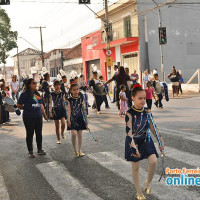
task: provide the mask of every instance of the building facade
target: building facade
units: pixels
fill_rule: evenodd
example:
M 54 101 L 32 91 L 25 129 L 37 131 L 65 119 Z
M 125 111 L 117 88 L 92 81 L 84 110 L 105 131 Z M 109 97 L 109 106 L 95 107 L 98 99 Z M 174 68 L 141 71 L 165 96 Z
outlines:
M 85 36 L 81 38 L 82 51 L 83 67 L 83 72 L 85 76 L 87 81 L 92 77 L 92 65 L 96 65 L 99 71 L 100 69 L 104 76 L 106 73 L 106 67 L 105 65 L 106 57 L 104 52 L 103 49 L 94 50 L 94 46 L 95 47 L 102 44 L 102 35 L 101 30 L 99 30 Z
M 70 72 L 73 70 L 77 72 L 79 74 L 83 74 L 83 66 L 82 49 L 81 44 L 77 44 L 79 45 L 74 46 L 70 51 L 65 53 L 64 56 L 65 60 L 64 63 L 64 67 L 63 69 L 66 73 L 68 80 L 72 77 L 70 77 Z
M 55 77 L 59 74 L 59 70 L 64 68 L 64 66 L 65 54 L 71 50 L 69 49 L 55 49 L 49 52 L 49 56 L 48 60 L 50 69 L 49 72 L 50 70 L 50 75 L 51 77 Z
M 109 31 L 111 56 L 113 61 L 113 65 L 117 64 L 122 65 L 129 68 L 130 73 L 133 73 L 135 69 L 140 75 L 139 50 L 139 39 L 138 26 L 137 5 L 137 1 L 125 0 L 121 0 L 114 4 L 108 7 L 109 19 L 109 25 L 108 29 Z M 106 66 L 106 32 L 104 27 L 105 15 L 105 11 L 103 10 L 96 14 L 102 19 L 102 26 L 101 30 L 90 34 L 82 38 L 83 58 L 83 66 L 84 72 L 89 78 L 91 69 L 90 65 L 96 63 L 105 79 L 106 80 L 112 77 L 113 73 L 113 66 Z
M 1 67 L 0 68 L 0 75 L 1 73 L 4 77 L 4 79 L 7 84 L 8 86 L 9 84 L 12 80 L 12 75 L 14 75 L 14 66 L 4 66 L 6 67 L 3 66 Z
M 30 48 L 28 48 L 20 52 L 14 56 L 13 55 L 14 65 L 14 74 L 17 75 L 19 74 L 19 69 L 20 71 L 20 76 L 23 73 L 28 76 L 31 75 L 35 78 L 37 79 L 38 77 L 39 66 L 36 65 L 37 60 L 40 58 L 41 54 L 41 52 L 37 50 Z M 18 64 L 19 61 L 19 66 Z
M 174 65 L 179 71 L 180 69 L 186 83 L 199 67 L 200 68 L 199 62 L 200 52 L 200 36 L 199 32 L 200 28 L 200 24 L 199 20 L 200 14 L 199 10 L 194 8 L 199 5 L 197 0 L 184 0 L 184 4 L 182 0 L 177 0 L 171 3 L 166 4 L 167 0 L 156 0 L 157 4 L 160 5 L 160 9 L 161 13 L 160 18 L 162 22 L 162 26 L 166 27 L 167 39 L 167 44 L 162 45 L 165 80 L 168 81 L 167 76 L 171 71 L 171 66 Z M 140 49 L 140 54 L 141 64 L 142 70 L 148 68 L 152 69 L 157 68 L 161 76 L 161 54 L 159 42 L 159 37 L 158 30 L 159 24 L 158 9 L 156 9 L 157 6 L 150 0 L 138 0 L 138 13 L 143 13 L 143 15 L 139 15 Z

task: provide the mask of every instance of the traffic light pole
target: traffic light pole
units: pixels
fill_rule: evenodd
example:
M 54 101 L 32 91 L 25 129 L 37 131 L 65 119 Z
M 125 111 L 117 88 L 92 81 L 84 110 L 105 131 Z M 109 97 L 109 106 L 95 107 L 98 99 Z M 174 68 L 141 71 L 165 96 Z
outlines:
M 161 62 L 161 75 L 162 79 L 160 80 L 165 81 L 165 76 L 164 65 L 163 50 L 163 45 L 160 44 L 160 48 Z M 159 27 L 162 27 L 162 16 L 161 11 L 158 4 L 157 4 L 155 0 L 152 0 L 154 3 L 158 8 L 158 15 L 159 23 Z

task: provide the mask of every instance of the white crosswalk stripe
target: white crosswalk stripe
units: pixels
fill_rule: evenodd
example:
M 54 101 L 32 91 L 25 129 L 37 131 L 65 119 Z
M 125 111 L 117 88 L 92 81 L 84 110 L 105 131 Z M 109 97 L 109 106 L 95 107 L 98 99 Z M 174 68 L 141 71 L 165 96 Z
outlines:
M 167 134 L 165 135 L 177 136 L 182 137 L 183 139 L 192 140 L 190 141 L 200 142 L 200 135 L 195 134 L 193 133 L 181 131 L 174 130 L 163 128 L 159 128 L 159 132 L 164 135 Z
M 129 181 L 132 182 L 131 167 L 130 163 L 110 152 L 101 152 L 99 153 L 89 154 L 88 157 L 99 163 L 101 165 L 107 169 Z M 180 199 L 185 200 L 192 199 L 199 199 L 199 194 L 195 192 L 187 190 L 186 191 L 186 187 L 180 188 L 182 187 L 171 187 L 167 186 L 164 181 L 158 182 L 160 176 L 156 174 L 155 173 L 152 185 L 153 196 L 154 194 L 158 199 L 167 200 L 172 199 L 170 200 L 175 200 Z M 144 186 L 144 183 L 147 177 L 147 173 L 145 169 L 140 168 L 140 179 Z
M 36 165 L 36 166 L 43 175 L 47 181 L 53 188 L 58 194 L 61 198 L 63 200 L 71 200 L 75 199 L 82 200 L 88 199 L 86 200 L 101 200 L 101 198 L 99 197 L 88 189 L 89 188 L 84 188 L 80 182 L 75 178 L 72 177 L 66 167 L 61 163 L 54 161 L 53 162 L 45 163 Z
M 0 200 L 10 200 L 9 195 L 7 189 L 5 185 L 4 179 L 1 173 L 0 174 Z
M 199 167 L 200 165 L 200 156 L 186 152 L 184 152 L 172 147 L 165 146 L 165 149 L 166 157 L 168 157 L 181 162 L 192 166 L 195 167 Z M 155 144 L 157 151 L 159 152 L 158 146 L 159 145 Z

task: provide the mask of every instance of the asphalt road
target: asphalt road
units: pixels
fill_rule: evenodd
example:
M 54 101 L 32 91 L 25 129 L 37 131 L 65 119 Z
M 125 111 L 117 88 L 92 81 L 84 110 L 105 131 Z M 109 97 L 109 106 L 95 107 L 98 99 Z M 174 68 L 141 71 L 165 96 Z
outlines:
M 111 109 L 107 110 L 102 105 L 102 115 L 96 115 L 94 111 L 90 109 L 90 120 L 89 125 L 92 132 L 98 139 L 100 143 L 96 143 L 89 135 L 86 130 L 83 134 L 83 152 L 87 155 L 82 158 L 74 158 L 69 134 L 66 130 L 67 139 L 62 141 L 62 145 L 57 145 L 53 122 L 44 122 L 43 133 L 43 148 L 47 151 L 47 156 L 32 159 L 28 158 L 25 140 L 25 130 L 21 118 L 15 115 L 11 115 L 12 120 L 10 124 L 0 128 L 0 200 L 67 200 L 97 199 L 110 200 L 125 200 L 134 199 L 136 193 L 132 182 L 131 171 L 131 165 L 124 160 L 125 123 L 123 118 L 117 118 L 117 110 L 114 104 L 110 104 Z M 195 168 L 200 167 L 200 135 L 199 131 L 200 127 L 200 97 L 186 99 L 173 99 L 168 102 L 164 102 L 164 109 L 153 108 L 153 115 L 159 129 L 164 139 L 166 147 L 166 151 L 165 166 L 172 168 Z M 167 186 L 163 178 L 158 184 L 158 180 L 161 172 L 161 159 L 159 159 L 152 185 L 152 195 L 148 196 L 147 199 L 159 199 L 174 200 L 178 199 L 187 200 L 200 199 L 200 191 L 198 186 L 183 186 L 177 187 L 171 186 Z M 140 171 L 142 188 L 146 179 L 148 165 L 147 161 L 142 161 Z M 34 147 L 36 152 L 36 146 L 34 140 Z

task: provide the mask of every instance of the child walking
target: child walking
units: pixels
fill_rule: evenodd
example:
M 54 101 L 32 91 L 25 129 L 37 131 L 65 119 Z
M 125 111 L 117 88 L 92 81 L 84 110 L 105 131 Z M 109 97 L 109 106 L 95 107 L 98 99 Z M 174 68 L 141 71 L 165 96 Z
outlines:
M 135 105 L 130 109 L 128 111 L 125 119 L 126 123 L 126 131 L 125 152 L 125 156 L 126 160 L 132 162 L 132 175 L 135 186 L 137 193 L 136 199 L 146 199 L 142 192 L 140 184 L 139 171 L 140 161 L 144 159 L 148 159 L 149 163 L 148 174 L 147 180 L 145 182 L 145 187 L 144 189 L 147 194 L 151 194 L 151 184 L 154 174 L 157 162 L 158 154 L 154 145 L 154 143 L 150 135 L 149 128 L 159 142 L 160 139 L 162 145 L 159 147 L 160 151 L 164 150 L 164 143 L 160 133 L 157 137 L 152 121 L 150 121 L 149 113 L 147 111 L 144 107 L 146 99 L 146 95 L 145 92 L 139 84 L 137 84 L 132 91 L 132 99 Z
M 155 80 L 153 84 L 154 84 L 155 92 L 156 93 L 158 98 L 157 99 L 154 104 L 155 104 L 156 107 L 163 108 L 162 100 L 163 98 L 162 90 L 158 75 L 159 74 L 155 74 L 154 76 Z
M 149 80 L 147 83 L 147 87 L 145 88 L 146 96 L 146 102 L 148 110 L 151 110 L 152 106 L 152 99 L 154 96 L 154 90 L 152 86 L 151 87 L 151 83 Z
M 122 86 L 121 84 L 119 96 L 120 100 L 120 106 L 119 117 L 123 117 L 122 116 L 123 111 L 125 114 L 126 115 L 128 108 L 127 104 L 128 98 L 126 96 L 126 92 L 125 94 L 126 88 L 123 84 Z
M 61 130 L 61 134 L 63 139 L 66 139 L 66 137 L 64 134 L 65 128 L 66 112 L 64 108 L 63 102 L 65 99 L 65 95 L 61 90 L 61 84 L 60 82 L 56 80 L 54 83 L 54 90 L 51 94 L 50 99 L 50 108 L 51 114 L 50 112 L 50 117 L 52 117 L 55 123 L 56 132 L 57 140 L 57 144 L 61 144 L 60 132 L 60 128 Z M 60 126 L 60 120 L 61 122 L 61 127 Z
M 75 83 L 71 85 L 70 89 L 71 97 L 70 96 L 67 102 L 67 123 L 68 127 L 67 130 L 71 130 L 71 139 L 73 147 L 75 157 L 81 157 L 85 155 L 81 150 L 82 146 L 82 130 L 86 130 L 88 124 L 86 112 L 84 105 L 85 105 L 84 98 L 83 96 L 80 96 L 79 89 L 79 87 L 77 83 Z M 78 136 L 78 149 L 77 147 L 77 143 L 76 139 Z

